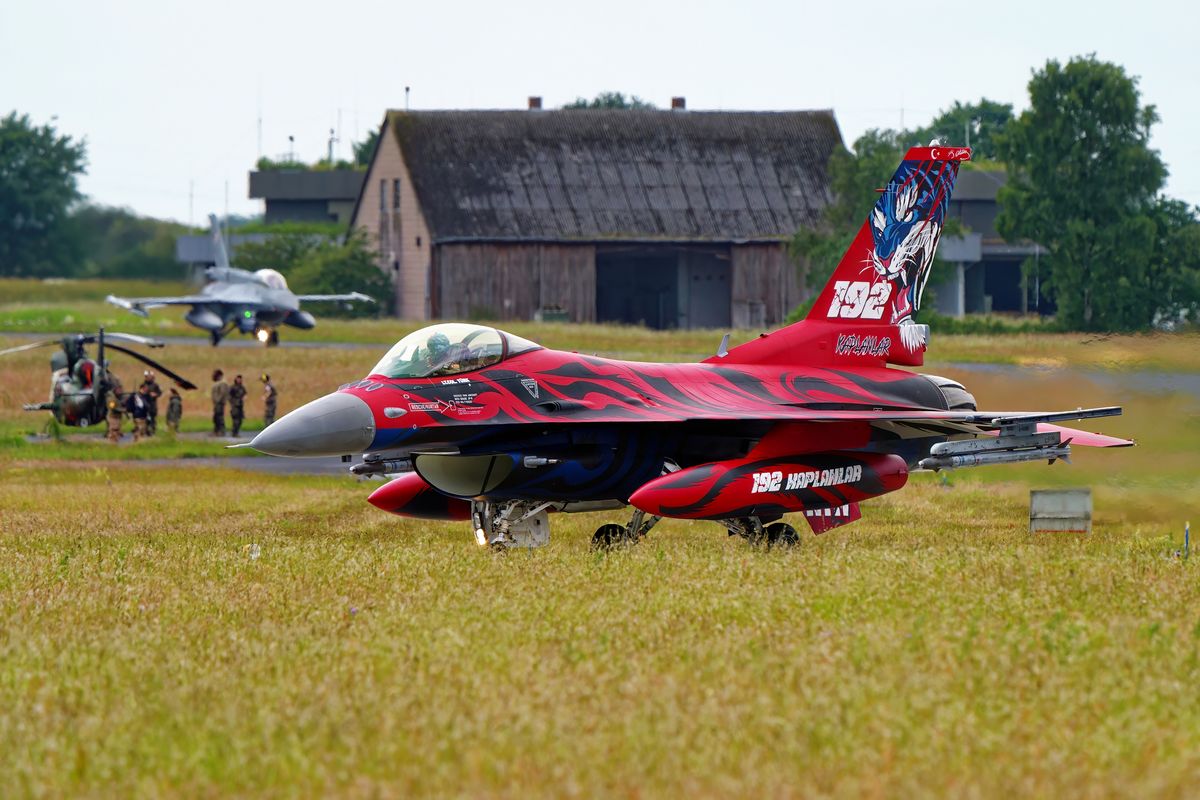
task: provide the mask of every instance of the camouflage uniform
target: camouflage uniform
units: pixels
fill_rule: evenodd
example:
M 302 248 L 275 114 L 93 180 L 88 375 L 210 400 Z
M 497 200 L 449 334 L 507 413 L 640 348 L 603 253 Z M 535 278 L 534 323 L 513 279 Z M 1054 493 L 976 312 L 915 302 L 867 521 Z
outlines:
M 269 426 L 275 419 L 277 408 L 277 391 L 271 382 L 268 376 L 264 375 L 262 379 L 264 386 L 264 427 Z
M 235 379 L 235 382 L 229 387 L 228 394 L 230 409 L 230 414 L 232 426 L 231 435 L 235 437 L 239 435 L 244 418 L 244 399 L 248 391 L 239 379 Z
M 151 377 L 141 383 L 141 387 L 145 387 L 148 406 L 147 419 L 147 429 L 148 435 L 153 436 L 156 431 L 156 423 L 158 411 L 157 402 L 158 398 L 162 395 L 162 391 L 159 385 L 153 377 Z
M 107 410 L 107 429 L 106 438 L 110 441 L 116 443 L 121 439 L 122 415 L 123 405 L 120 397 L 121 391 L 121 386 L 110 374 L 111 386 L 104 399 Z
M 182 397 L 176 392 L 169 397 L 167 412 L 167 425 L 173 432 L 178 433 L 182 414 Z
M 222 436 L 226 435 L 225 418 L 225 405 L 229 395 L 229 385 L 222 379 L 214 383 L 211 392 L 213 411 L 213 435 Z

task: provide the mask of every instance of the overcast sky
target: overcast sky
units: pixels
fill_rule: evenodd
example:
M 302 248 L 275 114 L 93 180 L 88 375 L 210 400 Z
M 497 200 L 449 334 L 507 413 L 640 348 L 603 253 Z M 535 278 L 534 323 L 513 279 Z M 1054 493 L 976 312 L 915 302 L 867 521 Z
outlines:
M 331 127 L 341 132 L 335 153 L 348 158 L 351 143 L 379 123 L 386 108 L 403 108 L 408 85 L 412 109 L 523 108 L 529 95 L 541 95 L 547 108 L 613 89 L 668 107 L 672 95 L 684 95 L 690 109 L 787 110 L 833 108 L 847 144 L 868 128 L 922 125 L 955 100 L 992 99 L 1025 108 L 1030 72 L 1047 61 L 1093 52 L 1139 77 L 1143 102 L 1156 104 L 1161 118 L 1153 139 L 1170 169 L 1168 194 L 1200 205 L 1200 48 L 1196 47 L 1197 13 L 1184 2 L 1016 2 L 934 4 L 607 0 L 596 2 L 510 0 L 506 2 L 223 2 L 110 2 L 62 0 L 55 2 L 5 2 L 0 8 L 0 115 L 15 110 L 87 141 L 89 164 L 81 187 L 94 201 L 188 222 L 228 207 L 232 213 L 260 213 L 262 203 L 247 198 L 247 174 L 259 155 L 285 155 L 292 134 L 297 157 L 312 161 L 324 155 Z

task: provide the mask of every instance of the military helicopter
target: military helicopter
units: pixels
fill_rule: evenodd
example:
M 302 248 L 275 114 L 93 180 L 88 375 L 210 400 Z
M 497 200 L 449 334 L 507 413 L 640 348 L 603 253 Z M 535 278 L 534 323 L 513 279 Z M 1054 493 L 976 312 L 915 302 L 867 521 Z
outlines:
M 62 348 L 51 357 L 52 378 L 49 402 L 24 404 L 25 411 L 51 411 L 58 422 L 64 425 L 86 427 L 104 421 L 107 413 L 105 398 L 109 391 L 114 390 L 121 396 L 120 383 L 107 368 L 105 353 L 106 348 L 124 353 L 159 371 L 184 389 L 195 390 L 196 385 L 145 355 L 112 342 L 116 340 L 160 349 L 164 342 L 136 335 L 114 332 L 106 334 L 102 327 L 96 334 L 70 334 L 57 339 L 48 339 L 0 351 L 0 356 L 56 344 Z M 97 357 L 93 360 L 87 356 L 85 345 L 97 344 Z

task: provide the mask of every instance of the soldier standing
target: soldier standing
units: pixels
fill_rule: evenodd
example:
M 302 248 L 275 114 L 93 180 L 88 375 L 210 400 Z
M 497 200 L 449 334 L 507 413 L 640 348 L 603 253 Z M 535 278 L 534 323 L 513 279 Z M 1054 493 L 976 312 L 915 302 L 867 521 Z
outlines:
M 211 391 L 211 395 L 213 410 L 213 436 L 222 436 L 226 435 L 225 420 L 225 405 L 229 395 L 229 386 L 223 379 L 223 371 L 219 369 L 214 371 L 212 378 L 214 382 Z
M 233 384 L 229 389 L 230 414 L 232 426 L 232 436 L 238 437 L 244 418 L 244 399 L 247 393 L 241 374 L 235 376 Z
M 121 439 L 122 413 L 123 407 L 121 399 L 122 387 L 116 376 L 109 373 L 109 379 L 110 387 L 105 396 L 105 402 L 107 410 L 107 429 L 106 438 L 110 441 L 116 443 Z
M 171 387 L 167 411 L 167 425 L 174 433 L 178 434 L 182 413 L 182 398 L 176 388 Z
M 158 409 L 157 402 L 162 393 L 161 387 L 157 384 L 154 371 L 146 370 L 143 375 L 144 379 L 142 385 L 146 390 L 146 394 L 148 406 L 147 418 L 147 435 L 151 436 L 155 435 Z
M 137 442 L 148 435 L 149 398 L 146 385 L 144 382 L 135 393 L 131 393 L 127 400 L 126 407 L 134 423 L 134 441 Z
M 264 387 L 264 428 L 272 424 L 275 418 L 277 409 L 277 391 L 271 382 L 269 374 L 264 373 L 261 377 Z

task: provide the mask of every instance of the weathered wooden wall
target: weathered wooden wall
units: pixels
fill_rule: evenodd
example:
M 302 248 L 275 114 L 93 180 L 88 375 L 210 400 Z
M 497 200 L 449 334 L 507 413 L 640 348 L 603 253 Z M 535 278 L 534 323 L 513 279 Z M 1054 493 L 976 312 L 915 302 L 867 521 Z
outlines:
M 596 302 L 595 247 L 591 245 L 523 244 L 486 243 L 482 244 L 444 244 L 436 246 L 433 267 L 434 316 L 446 319 L 532 319 L 536 310 L 556 307 L 566 310 L 572 322 L 590 322 L 595 320 Z
M 732 325 L 737 328 L 766 328 L 780 325 L 793 308 L 808 297 L 804 288 L 803 271 L 789 257 L 784 243 L 736 244 L 732 248 Z

